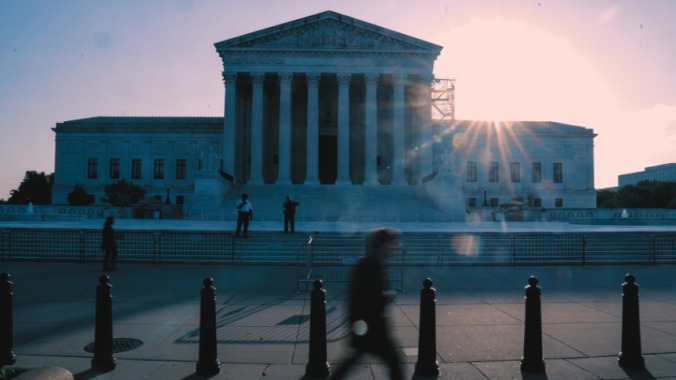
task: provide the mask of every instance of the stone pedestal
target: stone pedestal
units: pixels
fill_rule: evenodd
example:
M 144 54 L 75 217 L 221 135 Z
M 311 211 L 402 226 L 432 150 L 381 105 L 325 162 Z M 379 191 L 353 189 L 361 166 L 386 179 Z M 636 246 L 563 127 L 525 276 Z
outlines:
M 215 171 L 201 171 L 195 174 L 195 180 L 194 193 L 196 196 L 221 197 L 229 190 L 229 185 L 219 173 Z

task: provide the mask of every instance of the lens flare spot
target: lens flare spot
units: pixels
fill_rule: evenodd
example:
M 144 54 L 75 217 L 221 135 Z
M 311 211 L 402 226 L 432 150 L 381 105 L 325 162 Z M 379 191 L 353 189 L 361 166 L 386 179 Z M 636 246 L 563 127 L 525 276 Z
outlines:
M 569 280 L 573 278 L 573 274 L 571 270 L 568 268 L 559 268 L 557 272 L 557 275 L 559 279 L 565 280 Z
M 368 326 L 366 322 L 362 320 L 358 320 L 353 323 L 352 328 L 353 333 L 358 336 L 362 336 L 366 334 L 368 330 Z
M 476 256 L 480 252 L 479 245 L 480 247 L 480 242 L 478 237 L 471 235 L 455 235 L 452 240 L 452 248 L 455 253 L 460 255 L 467 256 Z

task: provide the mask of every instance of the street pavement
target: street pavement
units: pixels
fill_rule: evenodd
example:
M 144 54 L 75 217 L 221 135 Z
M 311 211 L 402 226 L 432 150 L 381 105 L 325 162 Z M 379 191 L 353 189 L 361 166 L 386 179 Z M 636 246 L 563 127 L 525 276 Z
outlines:
M 63 367 L 79 379 L 303 379 L 309 356 L 309 318 L 311 285 L 297 287 L 295 267 L 268 265 L 249 266 L 121 264 L 119 270 L 103 273 L 99 263 L 0 262 L 0 272 L 10 273 L 13 284 L 14 350 L 18 361 L 11 368 Z M 390 308 L 393 329 L 406 364 L 407 379 L 428 379 L 414 374 L 417 355 L 420 309 L 420 291 L 424 278 L 431 278 L 436 292 L 436 345 L 441 379 L 676 379 L 676 265 L 602 266 L 500 266 L 406 267 L 403 288 Z M 108 373 L 91 370 L 92 353 L 84 349 L 94 341 L 96 287 L 102 274 L 109 275 L 112 286 L 113 334 L 116 342 L 141 343 L 137 348 L 115 353 L 117 367 Z M 640 315 L 642 352 L 647 369 L 631 370 L 618 366 L 618 355 L 621 350 L 622 306 L 622 285 L 628 272 L 634 274 L 640 287 Z M 542 342 L 546 373 L 530 374 L 519 371 L 524 348 L 525 288 L 530 276 L 536 276 L 542 289 Z M 195 374 L 199 351 L 200 291 L 206 277 L 212 277 L 217 291 L 216 308 L 218 356 L 221 372 L 211 377 Z M 328 364 L 335 366 L 348 354 L 349 341 L 345 304 L 346 283 L 324 282 L 326 292 Z M 387 379 L 387 369 L 377 357 L 364 356 L 354 368 L 349 379 Z

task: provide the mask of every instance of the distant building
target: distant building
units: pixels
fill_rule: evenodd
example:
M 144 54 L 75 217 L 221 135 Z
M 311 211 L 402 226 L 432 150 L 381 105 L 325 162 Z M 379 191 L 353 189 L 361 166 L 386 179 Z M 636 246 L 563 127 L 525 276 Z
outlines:
M 516 200 L 540 208 L 595 208 L 593 164 L 593 130 L 554 122 L 502 122 L 460 121 L 447 117 L 436 118 L 439 97 L 453 98 L 451 93 L 434 90 L 433 64 L 443 47 L 337 13 L 328 11 L 214 44 L 222 60 L 225 89 L 224 117 L 95 117 L 61 122 L 53 129 L 56 134 L 55 179 L 52 202 L 64 204 L 74 185 L 81 184 L 98 202 L 106 185 L 124 179 L 145 188 L 148 196 L 164 199 L 168 195 L 171 203 L 182 204 L 209 197 L 219 201 L 232 187 L 283 185 L 392 187 L 418 186 L 426 190 L 441 210 L 464 212 L 467 208 L 484 206 L 484 194 L 489 207 Z
M 618 184 L 619 188 L 628 185 L 635 185 L 642 181 L 676 182 L 676 163 L 671 163 L 647 167 L 643 170 L 645 171 L 618 175 Z

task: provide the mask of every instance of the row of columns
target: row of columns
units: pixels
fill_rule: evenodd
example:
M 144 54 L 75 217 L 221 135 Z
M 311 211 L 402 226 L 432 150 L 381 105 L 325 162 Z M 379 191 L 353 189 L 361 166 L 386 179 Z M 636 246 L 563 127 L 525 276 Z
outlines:
M 291 85 L 294 73 L 280 73 L 278 171 L 277 184 L 291 184 L 291 116 L 292 98 Z M 379 74 L 365 74 L 365 103 L 369 105 L 365 111 L 365 184 L 378 184 L 377 159 L 378 126 L 377 89 Z M 350 184 L 349 165 L 350 148 L 349 143 L 350 119 L 349 100 L 351 73 L 338 73 L 337 172 L 336 184 Z M 251 149 L 251 171 L 248 183 L 255 184 L 263 184 L 263 91 L 265 72 L 249 73 L 252 82 Z M 405 184 L 405 107 L 405 76 L 394 76 L 393 113 L 392 127 L 393 139 L 393 157 L 391 165 L 391 184 Z M 306 184 L 319 184 L 318 150 L 319 138 L 319 91 L 320 73 L 307 73 L 307 163 Z M 236 87 L 237 73 L 224 71 L 225 91 L 225 101 L 223 171 L 231 174 L 235 173 Z

